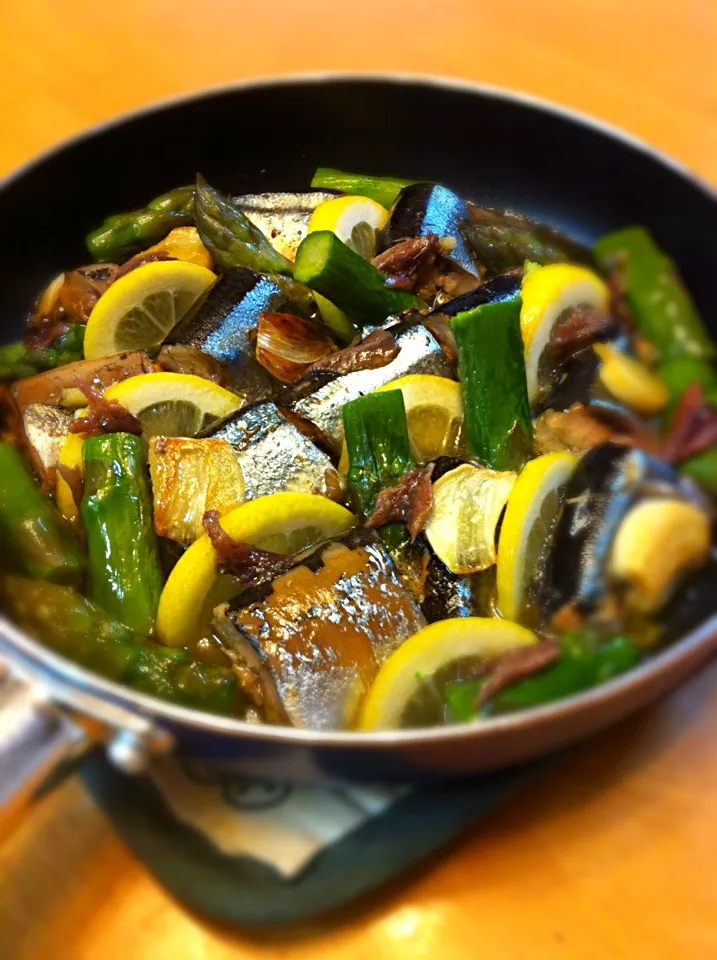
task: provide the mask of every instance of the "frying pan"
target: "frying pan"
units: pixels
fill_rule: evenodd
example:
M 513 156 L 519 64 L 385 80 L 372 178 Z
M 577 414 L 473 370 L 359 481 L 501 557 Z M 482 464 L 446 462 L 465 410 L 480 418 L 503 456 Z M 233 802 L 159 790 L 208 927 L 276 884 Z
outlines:
M 19 336 L 26 312 L 38 289 L 61 269 L 87 260 L 82 237 L 109 213 L 137 207 L 175 185 L 192 181 L 198 169 L 214 184 L 233 193 L 306 189 L 317 165 L 437 181 L 483 204 L 511 207 L 562 228 L 586 244 L 610 230 L 632 223 L 645 224 L 677 263 L 713 334 L 717 336 L 717 202 L 714 194 L 675 163 L 628 136 L 560 108 L 506 92 L 456 82 L 422 77 L 312 76 L 244 84 L 156 106 L 95 129 L 38 159 L 0 185 L 0 290 L 2 339 Z M 57 760 L 99 738 L 106 743 L 111 758 L 126 770 L 139 771 L 160 751 L 174 750 L 184 758 L 225 765 L 237 772 L 285 780 L 345 780 L 381 782 L 455 777 L 515 763 L 573 742 L 621 718 L 681 681 L 717 648 L 717 618 L 713 615 L 645 664 L 605 686 L 546 707 L 474 725 L 370 734 L 316 732 L 247 724 L 178 707 L 126 689 L 94 675 L 41 646 L 0 617 L 0 655 L 8 664 L 0 692 L 0 805 L 28 797 Z

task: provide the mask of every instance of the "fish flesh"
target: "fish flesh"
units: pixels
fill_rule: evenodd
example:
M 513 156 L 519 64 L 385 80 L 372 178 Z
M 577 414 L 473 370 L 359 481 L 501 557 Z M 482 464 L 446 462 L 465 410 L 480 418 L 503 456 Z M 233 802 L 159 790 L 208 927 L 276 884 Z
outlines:
M 380 666 L 403 642 L 425 625 L 425 619 L 409 593 L 401 586 L 385 547 L 375 534 L 359 529 L 338 540 L 325 543 L 287 572 L 257 588 L 251 588 L 214 613 L 220 642 L 235 664 L 242 686 L 270 721 L 319 730 L 346 728 L 352 721 L 360 699 L 374 679 Z
M 168 344 L 195 348 L 208 355 L 225 367 L 231 388 L 240 396 L 245 404 L 254 403 L 268 398 L 273 394 L 277 383 L 255 357 L 256 330 L 260 313 L 291 313 L 306 317 L 314 310 L 314 302 L 307 289 L 289 278 L 265 277 L 247 268 L 238 268 L 227 271 L 214 286 L 199 308 L 182 321 L 167 340 Z
M 310 191 L 301 193 L 280 192 L 249 195 L 235 197 L 234 201 L 253 224 L 261 230 L 276 250 L 293 262 L 299 245 L 307 234 L 310 218 L 317 206 L 327 200 L 332 199 L 339 194 L 321 191 Z
M 211 433 L 211 438 L 227 441 L 236 452 L 244 479 L 244 495 L 246 500 L 278 492 L 309 492 L 323 495 L 335 500 L 341 499 L 345 491 L 345 480 L 333 465 L 329 457 L 284 416 L 273 402 L 266 402 L 245 408 L 234 415 Z
M 400 349 L 394 360 L 382 367 L 370 370 L 363 370 L 333 377 L 324 374 L 315 379 L 310 375 L 299 381 L 280 396 L 280 405 L 293 411 L 313 423 L 336 451 L 340 451 L 343 438 L 342 408 L 346 403 L 375 390 L 380 386 L 410 374 L 430 374 L 447 377 L 452 376 L 451 365 L 437 341 L 426 328 L 419 324 L 412 326 L 399 325 L 391 330 Z

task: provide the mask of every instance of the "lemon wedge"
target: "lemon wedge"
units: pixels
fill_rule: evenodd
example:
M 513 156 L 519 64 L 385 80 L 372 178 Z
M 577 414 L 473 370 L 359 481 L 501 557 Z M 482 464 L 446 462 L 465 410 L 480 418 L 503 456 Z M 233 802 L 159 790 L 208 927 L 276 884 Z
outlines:
M 240 407 L 241 401 L 236 395 L 213 382 L 192 374 L 162 372 L 135 376 L 114 385 L 104 392 L 104 398 L 118 402 L 140 420 L 144 433 L 148 436 L 193 437 L 203 430 L 224 419 Z
M 521 620 L 524 614 L 526 592 L 532 574 L 539 563 L 560 508 L 562 490 L 577 466 L 578 458 L 568 453 L 552 453 L 533 459 L 521 471 L 509 497 L 500 532 L 497 560 L 497 577 L 498 605 L 501 615 L 511 620 Z
M 424 530 L 425 535 L 434 551 L 450 572 L 457 574 L 467 574 L 479 572 L 488 568 L 496 562 L 496 529 L 502 512 L 517 479 L 514 472 L 499 472 L 469 464 L 464 464 L 444 475 L 433 484 L 433 506 Z
M 222 528 L 234 541 L 243 541 L 259 548 L 275 552 L 297 554 L 327 539 L 339 536 L 355 526 L 356 518 L 350 511 L 324 497 L 306 493 L 279 493 L 249 501 L 225 514 L 220 521 Z M 236 579 L 219 575 L 216 570 L 216 554 L 209 538 L 203 534 L 185 552 L 170 574 L 161 596 L 156 624 L 157 635 L 167 645 L 180 646 L 201 638 L 210 621 L 213 607 L 237 594 Z
M 150 262 L 133 270 L 114 282 L 97 301 L 90 315 L 86 328 L 84 350 L 86 359 L 94 359 L 134 350 L 156 351 L 173 328 L 196 303 L 206 295 L 216 281 L 216 275 L 206 267 L 180 260 Z
M 61 449 L 58 459 L 58 464 L 76 472 L 81 477 L 83 472 L 83 436 L 78 434 L 68 433 Z M 71 488 L 62 475 L 61 470 L 56 471 L 56 487 L 55 491 L 57 505 L 62 515 L 75 527 L 79 522 L 79 510 L 80 504 L 76 503 Z
M 342 196 L 325 201 L 317 206 L 310 219 L 307 232 L 330 231 L 334 233 L 342 240 L 363 256 L 372 257 L 375 252 L 375 232 L 384 228 L 389 216 L 388 211 L 382 206 L 369 198 L 360 196 Z M 330 301 L 316 292 L 314 296 L 325 324 L 343 342 L 349 342 L 355 334 L 356 329 L 343 312 Z
M 540 392 L 539 372 L 540 362 L 554 329 L 567 309 L 586 306 L 605 314 L 609 307 L 609 291 L 607 285 L 596 273 L 585 267 L 569 264 L 548 264 L 529 271 L 524 279 L 521 291 L 521 329 L 525 352 L 525 361 L 528 392 L 531 402 L 535 402 Z
M 537 643 L 537 638 L 533 632 L 513 622 L 488 618 L 469 617 L 444 620 L 427 626 L 412 636 L 383 664 L 361 706 L 358 725 L 361 730 L 387 730 L 400 728 L 404 711 L 424 683 L 428 682 L 452 662 L 469 659 L 480 661 L 490 660 L 512 650 Z
M 362 249 L 366 241 L 372 238 L 370 231 L 382 230 L 389 218 L 389 212 L 382 206 L 370 198 L 359 196 L 344 196 L 327 200 L 317 206 L 312 215 L 308 227 L 308 232 L 331 231 L 341 240 L 362 255 L 373 255 L 371 250 Z
M 461 384 L 455 381 L 441 376 L 416 374 L 397 379 L 381 386 L 374 392 L 385 392 L 391 390 L 401 390 L 404 400 L 412 456 L 417 463 L 426 463 L 441 455 L 458 456 L 463 452 L 463 412 Z M 340 472 L 346 474 L 349 468 L 347 448 L 344 442 L 339 467 Z
M 650 416 L 657 414 L 667 405 L 670 396 L 667 386 L 640 361 L 623 353 L 606 343 L 595 343 L 593 349 L 602 362 L 598 371 L 598 377 L 602 384 L 615 398 L 640 414 Z

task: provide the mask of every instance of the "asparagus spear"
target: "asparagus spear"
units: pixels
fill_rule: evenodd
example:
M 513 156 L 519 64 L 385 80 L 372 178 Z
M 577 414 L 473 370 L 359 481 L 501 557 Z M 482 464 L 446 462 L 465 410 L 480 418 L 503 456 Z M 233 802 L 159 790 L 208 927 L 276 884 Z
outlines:
M 0 380 L 17 380 L 83 359 L 83 347 L 85 326 L 81 324 L 73 324 L 52 346 L 41 350 L 34 350 L 27 347 L 22 340 L 0 347 Z
M 558 660 L 551 666 L 533 675 L 516 682 L 499 693 L 488 706 L 488 712 L 494 713 L 539 706 L 576 694 L 605 682 L 634 667 L 641 659 L 640 650 L 632 640 L 623 636 L 613 637 L 599 644 L 586 632 L 576 631 L 561 638 L 562 652 Z M 475 706 L 486 677 L 475 681 L 456 681 L 448 683 L 443 692 L 449 721 L 464 722 L 476 719 L 484 712 Z
M 113 215 L 107 218 L 101 226 L 86 236 L 87 250 L 96 261 L 120 260 L 161 240 L 174 228 L 192 224 L 194 212 L 194 186 L 183 186 L 175 189 L 154 199 L 143 210 Z
M 459 377 L 463 385 L 465 431 L 469 453 L 485 465 L 497 470 L 520 470 L 532 453 L 532 425 L 527 389 L 523 346 L 520 327 L 521 299 L 517 294 L 512 299 L 484 304 L 456 315 L 451 321 L 457 349 Z
M 717 498 L 717 445 L 689 459 L 680 465 L 679 472 L 695 481 Z
M 350 320 L 360 324 L 381 324 L 390 316 L 411 309 L 425 309 L 425 304 L 413 294 L 387 286 L 386 277 L 378 270 L 347 246 L 331 231 L 317 231 L 306 236 L 299 246 L 294 266 L 294 277 L 329 300 L 347 315 Z
M 368 197 L 388 209 L 392 206 L 403 188 L 419 181 L 388 177 L 374 176 L 345 172 L 337 169 L 321 167 L 316 170 L 311 182 L 311 187 L 316 189 L 333 190 L 347 194 Z
M 108 617 L 100 608 L 70 588 L 16 577 L 6 577 L 3 583 L 3 592 L 8 609 L 21 625 L 49 647 L 110 679 L 124 683 L 142 692 L 191 707 L 217 713 L 231 713 L 237 687 L 232 669 L 193 662 L 184 649 L 166 648 L 138 637 L 127 627 Z
M 107 613 L 141 635 L 148 635 L 153 628 L 162 586 L 162 576 L 153 524 L 152 503 L 146 473 L 146 464 L 141 439 L 130 434 L 117 433 L 89 438 L 83 448 L 85 493 L 81 507 L 81 515 L 87 538 L 89 566 L 88 593 L 90 598 L 105 609 Z
M 291 263 L 274 248 L 258 227 L 254 225 L 234 202 L 207 184 L 203 177 L 198 175 L 195 199 L 195 220 L 202 242 L 211 254 L 215 263 L 224 268 L 247 267 L 259 273 L 273 273 L 291 275 L 292 271 Z
M 616 272 L 625 290 L 628 303 L 634 313 L 641 332 L 656 348 L 662 361 L 680 357 L 713 358 L 714 345 L 697 311 L 672 262 L 643 227 L 631 227 L 610 234 L 600 239 L 594 247 L 594 257 L 602 270 Z
M 53 504 L 40 490 L 19 452 L 8 443 L 0 443 L 0 526 L 3 530 L 6 544 L 6 556 L 30 577 L 68 583 L 77 583 L 82 577 L 85 561 L 73 532 L 65 523 Z

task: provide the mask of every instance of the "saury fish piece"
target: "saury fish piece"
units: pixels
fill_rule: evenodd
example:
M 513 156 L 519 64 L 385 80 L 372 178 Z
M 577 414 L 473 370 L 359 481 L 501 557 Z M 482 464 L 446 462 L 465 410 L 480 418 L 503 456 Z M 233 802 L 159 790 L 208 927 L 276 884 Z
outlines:
M 384 660 L 426 622 L 418 607 L 399 581 L 389 557 L 379 538 L 364 531 L 355 531 L 338 541 L 324 544 L 299 564 L 264 587 L 246 591 L 219 612 L 219 637 L 237 666 L 241 684 L 270 720 L 324 731 L 344 727 L 351 722 L 361 695 L 366 691 Z
M 233 389 L 248 404 L 270 398 L 276 383 L 269 374 L 255 359 L 255 338 L 259 315 L 264 312 L 298 314 L 304 316 L 312 304 L 309 293 L 289 279 L 281 278 L 270 279 L 245 268 L 228 270 L 214 287 L 197 311 L 181 322 L 169 339 L 167 343 L 196 348 L 225 366 Z M 295 290 L 300 303 L 292 296 Z
M 298 246 L 307 233 L 309 221 L 316 207 L 325 201 L 333 198 L 338 194 L 321 191 L 310 191 L 302 193 L 279 192 L 240 196 L 233 198 L 247 218 L 264 233 L 276 250 L 290 260 L 294 260 Z
M 246 408 L 234 415 L 211 434 L 212 438 L 227 441 L 236 451 L 244 479 L 246 500 L 278 492 L 307 492 L 321 494 L 336 500 L 341 498 L 345 485 L 344 479 L 334 467 L 329 457 L 287 420 L 273 403 L 267 402 Z
M 348 402 L 373 391 L 380 386 L 410 374 L 431 374 L 447 377 L 452 377 L 451 367 L 437 341 L 427 329 L 421 325 L 391 329 L 400 350 L 395 359 L 386 365 L 377 369 L 357 371 L 330 379 L 313 380 L 310 376 L 299 381 L 286 395 L 282 395 L 281 405 L 287 407 L 315 424 L 338 451 L 343 438 L 342 408 Z M 318 385 L 312 389 L 313 382 Z

